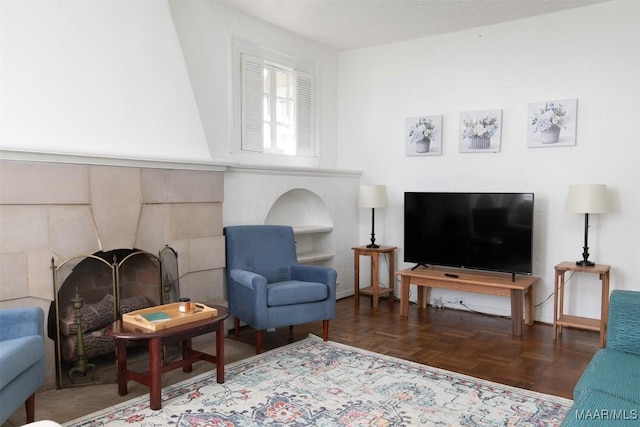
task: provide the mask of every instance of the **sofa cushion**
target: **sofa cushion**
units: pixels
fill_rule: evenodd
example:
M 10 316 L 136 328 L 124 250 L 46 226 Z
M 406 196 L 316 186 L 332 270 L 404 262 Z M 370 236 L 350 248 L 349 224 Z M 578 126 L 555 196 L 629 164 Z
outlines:
M 44 355 L 44 339 L 40 336 L 26 336 L 18 338 L 2 341 L 0 348 L 0 389 L 4 388 L 9 383 L 29 367 L 39 361 Z
M 307 303 L 321 301 L 327 299 L 329 291 L 327 286 L 323 283 L 313 282 L 305 282 L 293 280 L 274 283 L 267 284 L 267 305 L 271 307 L 278 306 Z
M 579 400 L 582 394 L 588 389 L 598 390 L 611 395 L 640 403 L 640 357 L 627 353 L 605 348 L 597 351 L 580 378 L 574 389 L 574 400 Z

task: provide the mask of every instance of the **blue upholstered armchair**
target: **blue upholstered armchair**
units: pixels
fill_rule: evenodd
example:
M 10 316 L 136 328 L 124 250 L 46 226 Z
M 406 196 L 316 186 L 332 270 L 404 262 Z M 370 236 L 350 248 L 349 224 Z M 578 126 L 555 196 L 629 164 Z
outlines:
M 44 320 L 43 310 L 38 307 L 0 309 L 0 424 L 4 423 L 21 405 L 25 405 L 28 422 L 33 422 L 35 413 L 35 392 L 44 383 L 45 375 Z
M 293 230 L 290 226 L 267 225 L 225 226 L 224 233 L 226 240 L 226 266 L 227 296 L 230 312 L 234 317 L 235 333 L 238 337 L 239 322 L 243 321 L 256 330 L 256 353 L 261 351 L 262 330 L 319 321 L 323 321 L 323 340 L 328 340 L 329 319 L 335 318 L 336 288 L 337 273 L 334 269 L 309 265 L 298 265 Z

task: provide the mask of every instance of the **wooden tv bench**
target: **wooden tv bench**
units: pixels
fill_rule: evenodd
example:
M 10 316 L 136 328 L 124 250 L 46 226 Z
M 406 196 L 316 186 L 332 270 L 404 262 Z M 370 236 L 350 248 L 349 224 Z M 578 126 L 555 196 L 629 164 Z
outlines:
M 418 285 L 418 306 L 426 309 L 427 301 L 427 291 L 429 287 L 457 290 L 459 291 L 511 297 L 511 304 L 512 334 L 516 336 L 522 336 L 523 330 L 523 313 L 525 323 L 529 326 L 533 325 L 533 284 L 539 280 L 536 276 L 515 276 L 513 281 L 511 275 L 482 272 L 470 272 L 463 270 L 435 267 L 426 268 L 421 266 L 414 269 L 407 269 L 396 272 L 401 278 L 400 317 L 408 317 L 409 295 L 410 284 Z

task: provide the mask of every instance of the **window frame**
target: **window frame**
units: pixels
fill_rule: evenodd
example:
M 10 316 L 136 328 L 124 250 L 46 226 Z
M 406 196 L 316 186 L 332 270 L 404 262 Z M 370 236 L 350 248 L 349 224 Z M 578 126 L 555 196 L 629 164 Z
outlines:
M 296 107 L 298 103 L 297 96 L 297 91 L 295 85 L 295 70 L 285 66 L 267 61 L 263 61 L 263 68 L 268 70 L 269 75 L 268 79 L 269 87 L 268 95 L 269 99 L 269 119 L 263 116 L 263 125 L 269 123 L 270 129 L 269 146 L 263 145 L 264 153 L 292 155 L 285 153 L 281 153 L 277 146 L 278 140 L 277 136 L 279 126 L 285 126 L 294 132 L 294 144 L 297 146 L 297 121 Z M 287 96 L 281 97 L 277 92 L 277 73 L 285 73 L 291 89 L 287 88 Z M 281 99 L 284 99 L 286 104 L 291 103 L 289 115 L 291 123 L 281 123 L 278 119 L 278 111 Z M 266 134 L 266 130 L 262 133 Z M 297 148 L 295 147 L 297 155 Z
M 318 157 L 319 150 L 318 125 L 317 67 L 314 63 L 247 42 L 233 39 L 232 66 L 233 79 L 234 139 L 232 146 L 232 152 L 294 157 Z M 296 154 L 279 153 L 275 150 L 265 149 L 263 139 L 263 123 L 261 118 L 259 126 L 256 119 L 258 114 L 262 117 L 263 111 L 262 85 L 263 81 L 262 72 L 265 64 L 288 70 L 292 70 L 294 82 L 294 126 Z M 251 65 L 255 67 L 260 63 L 260 103 L 251 103 L 247 109 L 246 91 L 253 91 L 248 95 L 255 102 L 257 95 L 258 72 L 254 67 L 248 83 L 244 67 Z

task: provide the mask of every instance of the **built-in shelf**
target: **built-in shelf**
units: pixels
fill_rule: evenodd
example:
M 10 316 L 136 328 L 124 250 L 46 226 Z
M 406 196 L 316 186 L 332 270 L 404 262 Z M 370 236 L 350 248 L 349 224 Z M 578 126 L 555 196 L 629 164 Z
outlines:
M 325 233 L 333 231 L 333 226 L 313 225 L 297 225 L 293 226 L 294 234 L 297 235 L 311 234 L 320 233 Z
M 294 189 L 285 193 L 278 198 L 270 210 L 265 223 L 270 224 L 289 225 L 293 227 L 296 243 L 296 252 L 299 263 L 318 263 L 330 266 L 334 257 L 333 224 L 326 206 L 320 197 L 311 191 L 304 189 Z
M 326 260 L 330 260 L 334 257 L 334 253 L 308 251 L 310 252 L 297 252 L 297 258 L 299 263 L 309 263 Z
M 320 261 L 330 260 L 334 257 L 331 235 L 333 227 L 314 226 L 298 227 L 293 228 L 296 241 L 296 250 L 299 263 L 314 263 Z

